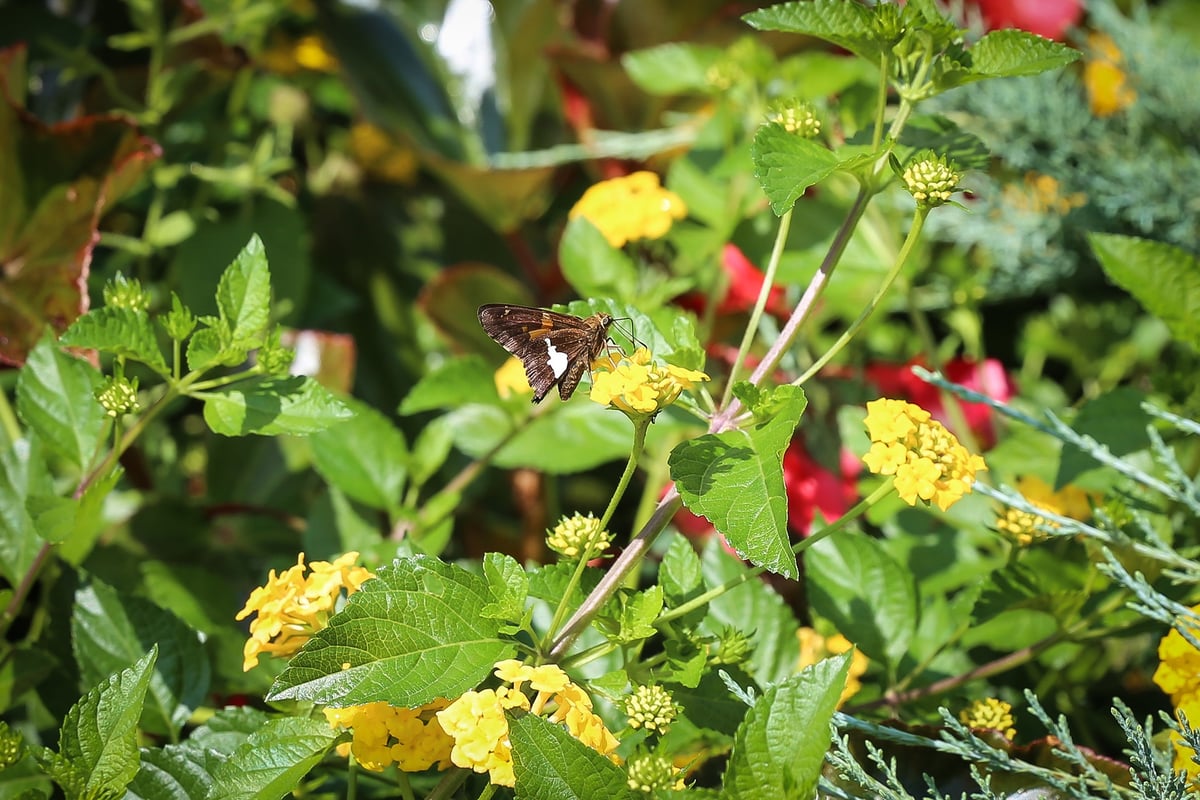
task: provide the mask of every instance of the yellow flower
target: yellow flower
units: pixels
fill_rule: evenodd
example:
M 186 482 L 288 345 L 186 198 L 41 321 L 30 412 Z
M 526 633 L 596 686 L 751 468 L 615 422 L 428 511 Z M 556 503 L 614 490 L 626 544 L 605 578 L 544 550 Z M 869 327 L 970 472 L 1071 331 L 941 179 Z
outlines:
M 800 648 L 800 656 L 797 668 L 802 669 L 817 663 L 833 655 L 838 655 L 852 649 L 854 645 L 843 635 L 839 633 L 829 637 L 823 636 L 810 627 L 800 627 L 797 632 Z M 839 698 L 838 707 L 842 705 L 851 697 L 858 693 L 862 687 L 861 678 L 868 668 L 869 660 L 861 651 L 855 649 L 851 657 L 846 684 Z
M 491 783 L 512 787 L 515 782 L 505 709 L 518 708 L 540 715 L 549 705 L 555 706 L 548 718 L 551 722 L 564 723 L 572 736 L 604 755 L 611 756 L 619 743 L 593 711 L 590 699 L 559 667 L 552 665 L 531 667 L 513 659 L 496 663 L 495 676 L 513 686 L 467 692 L 437 714 L 438 723 L 455 740 L 449 756 L 456 766 L 489 773 Z M 532 702 L 520 689 L 526 683 L 537 692 Z
M 626 176 L 603 181 L 590 187 L 570 211 L 569 218 L 585 217 L 600 231 L 613 247 L 621 247 L 629 241 L 640 239 L 655 239 L 664 236 L 670 229 L 674 221 L 687 216 L 687 207 L 678 195 L 661 187 L 657 174 L 646 171 L 639 171 Z
M 359 553 L 348 552 L 333 562 L 313 562 L 307 566 L 311 573 L 305 577 L 304 553 L 299 554 L 297 564 L 277 575 L 273 569 L 265 585 L 254 590 L 236 619 L 241 620 L 253 613 L 258 614 L 250 624 L 250 636 L 244 648 L 244 671 L 257 665 L 260 655 L 264 653 L 278 657 L 288 657 L 297 652 L 312 635 L 323 628 L 336 609 L 338 599 L 352 594 L 374 575 L 365 568 L 354 565 Z
M 611 543 L 613 536 L 609 531 L 600 529 L 600 520 L 589 513 L 587 516 L 577 513 L 570 517 L 563 517 L 553 529 L 547 532 L 547 545 L 554 551 L 571 559 L 576 559 L 585 554 L 589 559 L 605 551 Z
M 981 456 L 969 453 L 946 428 L 918 406 L 900 400 L 880 399 L 868 403 L 866 423 L 872 446 L 863 459 L 872 473 L 884 475 L 895 475 L 895 487 L 901 498 L 910 505 L 915 505 L 918 498 L 927 503 L 932 502 L 944 511 L 971 491 L 976 472 L 988 469 Z
M 1097 117 L 1105 117 L 1113 115 L 1134 103 L 1138 97 L 1136 91 L 1128 85 L 1127 77 L 1121 66 L 1124 60 L 1123 56 L 1113 40 L 1103 33 L 1094 32 L 1087 37 L 1091 57 L 1084 63 L 1083 80 L 1091 111 Z
M 352 742 L 339 745 L 338 752 L 344 756 L 352 753 L 360 765 L 369 770 L 381 771 L 394 762 L 404 772 L 420 772 L 436 766 L 439 771 L 451 767 L 450 753 L 453 741 L 435 720 L 435 712 L 449 705 L 446 699 L 439 699 L 414 709 L 394 707 L 382 702 L 378 702 L 338 709 L 328 708 L 323 711 L 331 727 L 352 730 Z
M 416 152 L 379 127 L 365 122 L 360 122 L 353 125 L 349 132 L 349 150 L 354 158 L 368 174 L 383 181 L 397 183 L 412 184 L 417 176 L 418 164 Z
M 258 55 L 258 62 L 268 70 L 286 75 L 294 74 L 303 69 L 320 72 L 332 73 L 337 71 L 338 65 L 337 58 L 328 50 L 320 36 L 308 35 L 291 43 L 282 37 L 275 37 L 269 47 Z
M 1057 492 L 1049 485 L 1036 476 L 1022 476 L 1017 481 L 1017 489 L 1032 505 L 1058 515 L 1087 522 L 1091 515 L 1090 494 L 1076 487 L 1068 486 Z M 1058 527 L 1058 523 L 1050 521 L 1038 514 L 1008 507 L 997 516 L 996 528 L 1014 538 L 1019 545 L 1028 545 L 1038 539 L 1045 538 L 1045 534 L 1038 530 L 1039 526 Z
M 520 360 L 514 356 L 504 362 L 494 373 L 494 382 L 499 395 L 503 400 L 514 396 L 531 395 L 533 390 L 529 383 L 524 367 Z
M 1187 640 L 1174 626 L 1160 641 L 1158 649 L 1160 664 L 1153 676 L 1153 682 L 1169 695 L 1177 713 L 1183 710 L 1191 727 L 1200 727 L 1200 651 Z M 1200 788 L 1200 767 L 1192 762 L 1193 751 L 1177 733 L 1172 732 L 1171 739 L 1174 746 L 1174 769 L 1185 771 L 1196 787 Z M 1190 620 L 1185 625 L 1194 638 L 1200 638 L 1200 625 Z M 1192 612 L 1200 613 L 1200 604 L 1191 608 Z
M 960 712 L 959 718 L 961 722 L 971 728 L 997 730 L 1008 739 L 1012 740 L 1015 736 L 1014 719 L 1011 713 L 1012 709 L 1011 704 L 995 698 L 988 698 L 981 700 L 977 700 L 968 707 Z
M 629 727 L 635 729 L 642 727 L 661 735 L 665 733 L 677 715 L 678 711 L 669 692 L 661 686 L 655 685 L 637 686 L 633 693 L 624 700 L 625 712 L 629 719 Z
M 613 407 L 631 416 L 653 415 L 676 401 L 684 389 L 691 389 L 696 382 L 708 380 L 708 376 L 701 372 L 668 365 L 662 366 L 652 363 L 649 351 L 640 347 L 632 356 L 621 359 L 616 365 L 604 357 L 592 363 L 592 386 L 589 397 L 595 402 Z

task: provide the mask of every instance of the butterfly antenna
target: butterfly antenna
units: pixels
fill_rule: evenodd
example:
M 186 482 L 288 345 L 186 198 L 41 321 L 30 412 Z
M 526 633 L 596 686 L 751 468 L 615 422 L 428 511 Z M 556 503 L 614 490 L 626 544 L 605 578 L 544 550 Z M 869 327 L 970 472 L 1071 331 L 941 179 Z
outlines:
M 621 334 L 630 340 L 633 345 L 649 349 L 647 344 L 634 335 L 632 325 L 633 319 L 630 317 L 625 317 L 621 318 L 614 318 L 613 322 L 614 326 L 618 322 L 629 322 L 628 329 L 624 326 L 616 326 Z

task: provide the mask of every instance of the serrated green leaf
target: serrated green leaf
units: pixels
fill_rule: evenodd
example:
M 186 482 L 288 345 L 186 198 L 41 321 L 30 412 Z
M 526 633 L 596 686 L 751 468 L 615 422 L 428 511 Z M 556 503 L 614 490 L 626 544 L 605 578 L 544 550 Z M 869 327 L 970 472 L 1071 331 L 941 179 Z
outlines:
M 59 342 L 62 346 L 92 349 L 120 356 L 143 363 L 161 375 L 169 375 L 169 369 L 159 347 L 148 312 L 109 306 L 93 310 L 76 320 L 61 336 Z
M 799 576 L 787 529 L 787 499 L 783 479 L 782 458 L 806 404 L 805 394 L 798 386 L 779 386 L 771 393 L 777 410 L 772 417 L 749 428 L 704 435 L 681 443 L 671 453 L 669 461 L 671 475 L 687 508 L 708 518 L 738 552 L 756 564 L 793 579 Z
M 747 666 L 760 685 L 769 685 L 796 673 L 800 654 L 797 634 L 799 623 L 783 599 L 767 584 L 759 580 L 750 580 L 714 599 L 708 606 L 709 615 L 704 624 L 705 632 L 717 636 L 726 625 L 751 636 L 754 648 Z M 712 537 L 702 553 L 702 565 L 706 587 L 712 589 L 744 575 L 747 570 L 745 565 L 725 551 L 716 538 Z
M 188 341 L 186 356 L 189 371 L 199 371 L 218 365 L 233 366 L 244 361 L 249 351 L 245 348 L 236 348 L 227 350 L 223 347 L 221 333 L 216 327 L 202 327 L 194 333 Z
M 715 91 L 708 77 L 708 69 L 725 55 L 721 48 L 687 43 L 668 43 L 654 47 L 626 53 L 621 58 L 621 64 L 637 86 L 652 95 L 669 95 L 695 91 L 710 93 Z
M 253 800 L 282 797 L 291 792 L 305 775 L 324 757 L 339 734 L 323 719 L 284 717 L 270 720 L 214 771 L 215 784 L 207 796 L 207 800 Z
M 0 571 L 12 586 L 17 586 L 32 566 L 37 553 L 43 544 L 34 521 L 26 508 L 29 497 L 52 495 L 54 487 L 37 437 L 17 441 L 0 453 Z
M 255 378 L 217 389 L 194 394 L 204 401 L 204 419 L 214 432 L 228 436 L 289 434 L 302 436 L 325 430 L 340 421 L 348 419 L 354 414 L 347 405 L 311 378 L 302 375 L 284 378 L 266 377 Z
M 662 588 L 656 585 L 642 591 L 630 593 L 620 593 L 616 596 L 619 603 L 620 611 L 617 619 L 618 629 L 609 639 L 622 644 L 630 644 L 649 638 L 655 634 L 653 623 L 662 612 L 664 603 Z
M 781 216 L 792 208 L 798 198 L 810 187 L 832 174 L 839 167 L 839 156 L 818 142 L 789 132 L 780 124 L 770 123 L 760 127 L 755 135 L 751 150 L 755 168 L 755 175 L 767 196 L 776 215 Z
M 526 714 L 509 718 L 509 737 L 511 742 L 516 797 L 540 800 L 592 800 L 597 797 L 612 800 L 633 800 L 635 796 L 627 786 L 625 772 L 605 757 L 573 737 L 562 727 L 536 715 Z
M 457 408 L 468 403 L 499 405 L 500 399 L 495 389 L 494 370 L 479 356 L 471 355 L 448 360 L 425 375 L 414 385 L 400 405 L 400 414 L 405 415 L 446 408 Z
M 270 699 L 299 699 L 326 705 L 346 706 L 376 701 L 415 707 L 439 697 L 453 698 L 476 686 L 500 660 L 513 656 L 515 645 L 498 638 L 499 622 L 485 617 L 482 612 L 493 597 L 484 578 L 425 555 L 397 559 L 350 597 L 346 607 L 291 660 L 272 688 Z
M 491 618 L 501 620 L 520 620 L 524 614 L 525 604 L 529 590 L 529 577 L 513 557 L 501 553 L 489 552 L 484 555 L 482 566 L 484 575 L 493 601 L 487 604 L 482 612 Z
M 409 454 L 408 464 L 411 484 L 416 487 L 422 486 L 433 477 L 446 461 L 453 447 L 454 433 L 447 418 L 443 416 L 433 420 L 422 428 L 415 441 Z
M 988 166 L 991 154 L 986 145 L 975 135 L 963 130 L 947 117 L 931 116 L 914 116 L 905 127 L 901 139 L 902 147 L 896 147 L 895 155 L 903 162 L 913 153 L 919 150 L 928 149 L 953 161 L 960 170 L 983 170 Z
M 1113 234 L 1091 233 L 1087 239 L 1103 269 L 1110 279 L 1128 292 L 1148 311 L 1164 321 L 1174 337 L 1200 351 L 1200 260 L 1193 254 L 1167 243 L 1134 237 Z
M 350 497 L 376 509 L 393 511 L 399 507 L 407 473 L 408 454 L 406 442 L 400 430 L 380 412 L 358 400 L 349 397 L 343 401 L 354 416 L 324 430 L 313 433 L 309 439 L 315 468 L 327 481 Z
M 270 275 L 263 243 L 257 235 L 253 235 L 247 244 L 222 275 L 218 285 L 216 297 L 219 316 L 225 328 L 229 332 L 231 344 L 251 349 L 260 346 L 265 340 L 266 330 L 270 320 Z
M 273 718 L 264 711 L 248 707 L 228 707 L 219 711 L 191 733 L 184 745 L 222 756 L 230 755 L 243 745 L 251 735 L 258 731 Z
M 874 539 L 856 532 L 844 531 L 812 546 L 805 555 L 808 596 L 814 612 L 832 621 L 839 631 L 871 658 L 895 666 L 905 654 L 917 625 L 917 596 L 912 576 Z
M 196 749 L 179 745 L 168 745 L 161 748 L 142 748 L 140 752 L 141 760 L 140 770 L 127 788 L 126 800 L 203 800 L 215 781 Z
M 74 704 L 64 718 L 59 737 L 59 755 L 66 760 L 77 773 L 84 775 L 84 797 L 120 796 L 139 769 L 139 753 L 136 739 L 138 722 L 157 656 L 157 646 L 152 646 L 149 652 L 130 667 L 110 676 Z
M 987 78 L 1008 77 L 1037 74 L 1069 65 L 1081 57 L 1080 51 L 1029 32 L 1012 28 L 989 32 L 969 49 L 971 64 L 970 76 L 965 82 Z
M 830 743 L 830 723 L 848 674 L 850 655 L 846 654 L 824 660 L 769 688 L 757 699 L 738 729 L 724 778 L 722 798 L 753 800 L 766 797 L 805 800 L 814 796 L 824 759 Z
M 673 535 L 659 565 L 658 574 L 658 583 L 662 587 L 668 606 L 676 607 L 702 593 L 703 589 L 703 577 L 700 559 L 691 543 L 684 536 Z
M 877 64 L 882 45 L 873 32 L 871 11 L 857 3 L 840 0 L 805 0 L 780 4 L 752 12 L 743 16 L 743 20 L 757 30 L 772 30 L 813 36 L 825 40 Z
M 1117 387 L 1111 391 L 1087 401 L 1071 423 L 1071 428 L 1079 434 L 1093 438 L 1117 456 L 1123 456 L 1148 448 L 1151 443 L 1145 427 L 1153 420 L 1141 407 L 1147 399 L 1145 394 L 1131 387 Z M 1063 448 L 1054 484 L 1056 491 L 1070 483 L 1083 473 L 1102 465 L 1100 461 L 1074 445 L 1066 444 Z
M 72 645 L 82 679 L 89 684 L 99 681 L 153 646 L 157 646 L 159 654 L 149 688 L 148 702 L 143 707 L 140 726 L 153 733 L 174 737 L 205 698 L 209 687 L 210 673 L 208 658 L 197 634 L 171 613 L 143 599 L 119 594 L 116 590 L 97 581 L 76 592 L 75 605 L 71 619 Z
M 634 301 L 638 293 L 639 285 L 637 270 L 632 260 L 620 249 L 614 248 L 596 226 L 583 216 L 568 222 L 559 245 L 559 261 L 563 276 L 581 297 L 609 297 L 628 302 Z
M 48 335 L 43 337 L 29 354 L 17 378 L 17 413 L 48 448 L 63 457 L 77 469 L 82 470 L 95 456 L 106 418 L 104 410 L 95 399 L 94 392 L 101 380 L 99 372 L 87 362 L 62 352 Z

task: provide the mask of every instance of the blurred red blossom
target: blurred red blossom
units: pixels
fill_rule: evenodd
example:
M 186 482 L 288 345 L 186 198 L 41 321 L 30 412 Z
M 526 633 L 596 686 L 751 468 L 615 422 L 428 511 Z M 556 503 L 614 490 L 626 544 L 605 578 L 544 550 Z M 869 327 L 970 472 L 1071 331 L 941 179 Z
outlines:
M 919 358 L 904 364 L 877 364 L 866 367 L 866 378 L 878 387 L 880 393 L 888 397 L 906 400 L 922 407 L 941 423 L 954 431 L 954 419 L 948 415 L 939 390 L 916 376 L 911 369 L 912 365 L 926 366 Z M 961 357 L 956 357 L 944 365 L 943 373 L 948 380 L 1000 402 L 1006 402 L 1015 394 L 1015 386 L 1000 361 L 990 358 L 977 362 Z M 985 404 L 962 401 L 961 405 L 967 425 L 983 447 L 990 447 L 996 442 L 992 410 Z
M 726 276 L 727 288 L 716 309 L 717 313 L 723 315 L 747 312 L 753 308 L 766 277 L 744 254 L 736 245 L 727 242 L 722 252 L 721 264 Z M 769 290 L 765 311 L 775 316 L 787 316 L 788 310 L 783 287 L 776 285 Z M 693 292 L 677 299 L 680 305 L 699 314 L 704 310 L 706 299 L 702 293 Z
M 1018 28 L 1055 40 L 1062 40 L 1067 30 L 1079 22 L 1083 14 L 1083 0 L 974 0 L 988 29 Z

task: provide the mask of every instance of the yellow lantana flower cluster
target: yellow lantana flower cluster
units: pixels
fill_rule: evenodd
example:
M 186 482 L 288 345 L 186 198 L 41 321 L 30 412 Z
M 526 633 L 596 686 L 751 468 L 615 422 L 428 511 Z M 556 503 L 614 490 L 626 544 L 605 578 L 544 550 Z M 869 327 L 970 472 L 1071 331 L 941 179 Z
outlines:
M 970 728 L 981 729 L 989 729 L 998 731 L 1009 740 L 1013 740 L 1016 734 L 1011 704 L 996 698 L 988 698 L 975 701 L 970 705 L 959 713 L 959 720 Z
M 1031 504 L 1059 516 L 1069 517 L 1081 521 L 1086 521 L 1091 517 L 1090 495 L 1085 491 L 1076 487 L 1068 486 L 1057 492 L 1049 485 L 1036 476 L 1023 476 L 1017 480 L 1017 489 Z M 997 529 L 1009 535 L 1020 545 L 1028 545 L 1037 540 L 1046 538 L 1046 534 L 1039 530 L 1040 526 L 1058 527 L 1058 523 L 1050 521 L 1041 515 L 1013 508 L 1008 508 L 1001 511 L 995 523 Z
M 441 727 L 455 740 L 449 756 L 455 765 L 482 773 L 489 772 L 491 783 L 510 787 L 515 785 L 507 720 L 504 713 L 506 709 L 520 709 L 540 715 L 553 705 L 547 718 L 553 723 L 564 723 L 572 736 L 602 754 L 610 757 L 617 747 L 617 740 L 593 711 L 590 699 L 559 667 L 552 665 L 533 667 L 513 659 L 496 663 L 495 676 L 512 685 L 467 692 L 436 714 Z M 536 693 L 532 701 L 521 690 L 526 682 Z
M 988 469 L 981 456 L 968 452 L 948 430 L 925 410 L 911 403 L 886 398 L 868 402 L 865 423 L 873 445 L 863 459 L 872 474 L 895 475 L 895 486 L 901 498 L 910 505 L 915 505 L 917 499 L 933 503 L 944 511 L 972 490 L 976 472 Z
M 595 402 L 613 407 L 632 417 L 653 415 L 677 400 L 683 390 L 692 388 L 698 382 L 710 379 L 705 373 L 675 366 L 652 363 L 650 351 L 639 347 L 632 356 L 622 359 L 614 365 L 609 359 L 601 358 L 592 363 L 592 385 L 589 396 Z
M 581 558 L 585 553 L 589 559 L 607 550 L 613 538 L 612 533 L 600 527 L 600 521 L 591 514 L 585 515 L 576 513 L 570 517 L 563 517 L 552 530 L 547 531 L 547 544 L 550 549 L 570 559 Z
M 254 590 L 236 619 L 240 621 L 253 613 L 258 614 L 250 624 L 250 637 L 244 647 L 244 670 L 248 671 L 258 664 L 259 657 L 263 654 L 286 658 L 297 652 L 312 635 L 323 628 L 335 611 L 339 599 L 357 591 L 363 583 L 374 576 L 368 569 L 353 564 L 360 555 L 352 550 L 332 562 L 317 561 L 308 565 L 309 574 L 305 575 L 304 553 L 299 553 L 296 565 L 279 574 L 272 570 L 265 585 Z
M 338 753 L 344 757 L 352 753 L 359 764 L 370 771 L 381 771 L 394 762 L 404 772 L 419 772 L 434 767 L 441 771 L 451 766 L 450 753 L 454 741 L 436 720 L 435 713 L 449 705 L 449 700 L 440 699 L 414 709 L 391 706 L 381 701 L 338 709 L 328 708 L 323 711 L 332 728 L 352 729 L 352 741 L 338 746 Z
M 826 638 L 811 627 L 801 627 L 797 631 L 800 649 L 800 655 L 797 668 L 801 669 L 815 664 L 831 656 L 841 654 L 855 647 L 844 635 L 839 633 Z M 865 673 L 870 663 L 868 657 L 858 649 L 854 649 L 849 667 L 845 686 L 838 700 L 839 707 L 862 689 L 861 678 Z
M 600 182 L 590 187 L 568 213 L 570 219 L 584 217 L 599 230 L 613 247 L 618 248 L 630 241 L 641 239 L 656 239 L 666 235 L 674 222 L 687 216 L 687 207 L 679 196 L 661 186 L 657 174 L 647 171 L 639 171 L 629 175 Z
M 1160 664 L 1153 676 L 1154 683 L 1170 696 L 1172 704 L 1178 711 L 1184 711 L 1192 728 L 1200 727 L 1200 651 L 1177 630 L 1173 627 L 1161 640 L 1158 649 Z M 1171 738 L 1174 745 L 1174 768 L 1186 772 L 1191 779 L 1193 788 L 1200 789 L 1200 767 L 1193 762 L 1193 751 L 1178 734 L 1172 732 Z M 1200 625 L 1189 622 L 1186 626 L 1193 637 L 1200 639 Z M 1200 615 L 1200 604 L 1190 609 Z
M 1084 62 L 1083 81 L 1092 113 L 1097 117 L 1109 117 L 1133 104 L 1137 98 L 1137 92 L 1129 85 L 1126 74 L 1122 68 L 1124 57 L 1114 41 L 1104 33 L 1094 32 L 1088 36 L 1089 58 Z

